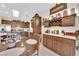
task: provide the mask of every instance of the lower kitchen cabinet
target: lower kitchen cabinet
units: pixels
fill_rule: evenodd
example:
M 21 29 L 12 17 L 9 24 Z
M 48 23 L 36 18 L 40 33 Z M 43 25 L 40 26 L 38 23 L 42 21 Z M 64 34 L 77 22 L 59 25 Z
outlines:
M 50 34 L 48 37 L 47 35 L 47 47 L 52 50 L 52 42 Z
M 54 52 L 55 52 L 60 55 L 63 56 L 74 56 L 75 54 L 75 40 L 70 39 L 66 38 L 60 37 L 49 35 L 43 35 L 43 43 L 45 47 L 46 45 L 46 47 Z
M 43 45 L 46 46 L 47 44 L 47 38 L 45 34 L 43 37 Z
M 63 38 L 62 45 L 63 43 L 62 47 L 63 49 L 62 50 L 62 54 L 60 55 L 69 56 L 74 56 L 75 54 L 75 40 L 71 40 L 69 39 Z
M 58 45 L 57 38 L 56 37 L 52 37 L 53 40 L 54 38 L 53 43 L 52 45 L 54 46 L 52 46 L 54 51 L 57 52 L 58 51 L 57 47 L 58 49 Z
M 44 34 L 44 38 L 43 42 L 44 46 L 45 46 L 50 49 L 52 49 L 52 43 L 51 36 L 45 35 Z

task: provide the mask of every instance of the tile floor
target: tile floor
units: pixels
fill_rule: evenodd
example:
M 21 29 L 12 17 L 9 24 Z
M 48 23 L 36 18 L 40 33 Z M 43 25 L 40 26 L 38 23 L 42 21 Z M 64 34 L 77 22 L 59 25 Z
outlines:
M 39 52 L 39 56 L 59 56 L 59 55 L 53 52 L 47 48 L 45 47 L 41 44 L 40 43 Z

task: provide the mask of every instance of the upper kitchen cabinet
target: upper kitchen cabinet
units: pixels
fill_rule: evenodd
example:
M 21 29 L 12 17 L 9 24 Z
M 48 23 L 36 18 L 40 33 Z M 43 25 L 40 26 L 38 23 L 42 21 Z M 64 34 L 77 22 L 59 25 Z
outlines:
M 11 25 L 12 28 L 15 28 L 19 26 L 19 27 L 24 28 L 29 28 L 30 27 L 30 23 L 28 22 L 24 22 L 17 20 L 11 20 L 1 19 L 1 24 L 7 24 Z
M 19 27 L 24 28 L 29 28 L 30 25 L 29 22 L 24 22 L 17 20 L 13 20 L 11 24 L 13 28 L 15 28 L 19 26 Z
M 67 3 L 59 3 L 61 4 L 57 4 L 52 8 L 50 10 L 50 16 L 49 14 L 50 18 L 50 21 L 49 22 L 45 21 L 43 22 L 45 23 L 44 26 L 46 27 L 57 26 L 61 26 L 65 27 L 63 26 L 67 27 L 71 26 L 75 26 L 75 19 L 76 17 L 75 8 L 67 9 Z M 74 12 L 72 14 L 71 9 L 74 9 Z M 69 15 L 69 10 L 71 13 Z
M 32 22 L 33 33 L 36 33 L 41 34 L 41 17 L 37 14 L 36 13 L 34 17 L 32 17 L 31 24 Z
M 9 24 L 10 26 L 11 22 L 12 21 L 2 19 L 1 22 L 1 24 Z
M 75 20 L 76 14 L 71 14 L 73 15 L 66 16 L 62 18 L 61 23 L 62 21 L 62 26 L 74 26 L 75 24 Z
M 13 19 L 7 17 L 3 17 L 2 19 L 1 17 L 1 24 L 9 24 L 10 25 L 11 24 Z
M 48 21 L 44 21 L 43 24 L 45 27 L 50 27 L 50 20 L 46 20 Z
M 29 22 L 25 22 L 25 28 L 29 28 L 30 27 L 30 23 Z
M 61 4 L 56 4 L 56 6 L 54 6 L 54 7 L 50 9 L 50 15 L 60 11 L 66 9 L 67 7 L 67 3 L 59 3 Z
M 75 24 L 75 20 L 76 14 L 71 14 L 73 15 L 70 15 L 58 18 L 53 18 L 50 22 L 50 26 L 74 26 Z
M 45 27 L 58 26 L 65 26 L 63 27 L 74 26 L 75 24 L 75 20 L 76 14 L 71 14 L 73 15 L 70 15 L 58 18 L 53 18 L 52 20 L 44 21 L 44 27 Z

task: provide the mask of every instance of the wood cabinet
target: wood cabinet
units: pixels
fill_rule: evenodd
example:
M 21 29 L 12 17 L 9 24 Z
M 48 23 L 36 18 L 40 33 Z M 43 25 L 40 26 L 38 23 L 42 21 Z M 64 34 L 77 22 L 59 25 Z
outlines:
M 22 28 L 29 28 L 30 25 L 29 22 L 25 22 L 17 21 L 13 20 L 15 21 L 12 21 L 11 26 L 14 28 L 18 27 L 18 26 Z
M 30 27 L 30 23 L 29 22 L 25 22 L 25 28 L 29 28 Z
M 6 20 L 1 20 L 1 23 L 4 24 L 9 24 L 10 26 L 11 22 L 12 21 Z
M 48 37 L 47 35 L 47 47 L 50 49 L 52 49 L 52 42 L 50 34 Z
M 58 45 L 56 37 L 53 37 L 54 41 L 53 39 L 53 51 L 57 52 L 57 45 Z
M 74 26 L 75 24 L 75 22 L 76 14 L 73 14 L 71 15 L 58 18 L 53 19 L 55 18 L 51 19 L 53 20 L 48 21 L 44 21 L 44 25 L 45 27 L 58 26 Z
M 61 4 L 56 4 L 56 6 L 54 6 L 54 7 L 50 9 L 50 15 L 60 11 L 66 9 L 67 7 L 67 3 L 59 3 Z
M 32 18 L 31 24 L 32 22 L 33 33 L 36 33 L 41 34 L 41 18 L 38 14 L 34 14 L 36 15 Z
M 46 46 L 47 46 L 47 35 L 43 35 L 43 45 Z
M 57 4 L 52 8 L 50 10 L 50 15 L 52 19 L 49 24 L 50 26 L 48 27 L 53 26 L 75 26 L 75 20 L 76 14 L 74 13 L 75 14 L 68 15 L 68 11 L 64 9 L 67 9 L 67 3 L 59 3 L 61 4 Z M 55 17 L 52 16 L 55 12 L 56 14 L 57 12 L 61 11 L 64 10 L 63 13 L 63 17 L 61 17 L 60 13 L 56 15 L 58 16 Z M 57 19 L 54 19 L 55 18 Z M 47 25 L 47 24 L 46 23 L 46 25 Z M 52 14 L 52 15 L 51 15 L 51 14 Z
M 46 27 L 50 27 L 50 21 L 48 20 L 49 21 L 44 21 L 44 26 Z
M 74 26 L 75 24 L 75 20 L 76 14 L 71 14 L 73 15 L 63 17 L 61 21 L 62 22 L 62 26 Z
M 44 38 L 43 42 L 44 46 L 45 46 L 50 49 L 52 50 L 52 43 L 53 43 L 51 39 L 52 37 L 47 35 L 43 35 L 45 36 L 42 38 Z
M 15 20 L 11 21 L 9 20 L 1 20 L 2 24 L 8 24 L 12 26 L 12 28 L 15 28 L 19 26 L 19 27 L 24 28 L 29 28 L 30 25 L 29 22 L 23 22 Z
M 63 37 L 62 43 L 63 45 L 62 46 L 63 50 L 62 48 L 62 54 L 60 55 L 70 56 L 68 55 L 74 56 L 75 54 L 75 41 L 73 40 L 68 39 L 64 38 Z
M 43 42 L 44 46 L 45 46 L 54 52 L 55 52 L 60 55 L 63 56 L 74 56 L 75 54 L 75 40 L 70 39 L 61 37 L 54 36 L 48 35 L 43 35 Z

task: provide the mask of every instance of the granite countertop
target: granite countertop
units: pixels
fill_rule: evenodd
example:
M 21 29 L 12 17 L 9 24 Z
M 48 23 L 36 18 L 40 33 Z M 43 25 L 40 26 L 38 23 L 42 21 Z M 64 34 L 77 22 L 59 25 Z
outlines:
M 66 38 L 76 40 L 76 37 L 75 36 L 71 36 L 59 34 L 55 34 L 47 33 L 43 33 L 43 34 L 55 36 Z

